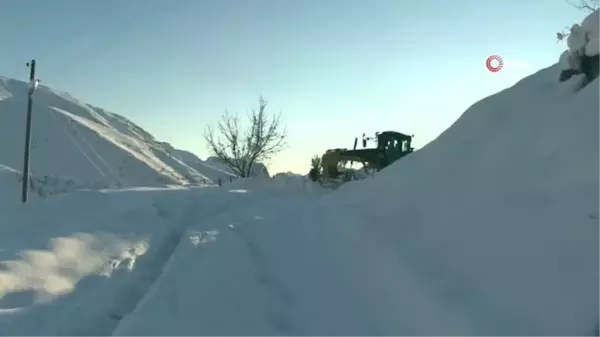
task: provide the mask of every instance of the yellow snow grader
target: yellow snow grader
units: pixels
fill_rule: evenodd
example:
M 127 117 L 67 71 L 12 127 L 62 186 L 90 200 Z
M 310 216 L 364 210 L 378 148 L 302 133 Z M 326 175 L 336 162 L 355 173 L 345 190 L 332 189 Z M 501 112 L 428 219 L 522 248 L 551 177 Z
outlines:
M 412 136 L 393 131 L 377 132 L 374 137 L 367 137 L 363 134 L 362 141 L 363 149 L 357 149 L 358 137 L 354 141 L 354 147 L 352 150 L 346 149 L 331 149 L 326 151 L 321 158 L 320 168 L 313 167 L 309 173 L 310 179 L 321 183 L 346 181 L 356 179 L 356 171 L 343 169 L 349 161 L 351 165 L 355 162 L 363 164 L 364 172 L 370 172 L 378 171 L 389 165 L 395 161 L 414 151 L 411 146 Z M 376 148 L 366 148 L 367 142 L 373 140 L 377 142 Z

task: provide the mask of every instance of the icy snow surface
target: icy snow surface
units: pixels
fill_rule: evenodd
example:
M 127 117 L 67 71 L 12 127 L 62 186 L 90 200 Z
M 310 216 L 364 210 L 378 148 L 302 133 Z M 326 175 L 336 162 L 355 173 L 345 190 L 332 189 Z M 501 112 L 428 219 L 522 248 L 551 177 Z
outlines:
M 557 64 L 527 77 L 510 88 L 475 103 L 452 126 L 431 143 L 366 180 L 349 183 L 334 191 L 323 189 L 307 181 L 306 177 L 283 174 L 273 178 L 244 179 L 219 187 L 113 187 L 97 191 L 78 191 L 0 207 L 0 335 L 489 335 L 588 335 L 598 332 L 599 85 L 597 79 L 579 91 L 557 81 L 561 66 Z M 85 151 L 99 168 L 83 160 L 68 164 L 86 141 L 66 137 L 50 151 L 39 151 L 36 165 L 51 174 L 67 170 L 66 178 L 82 181 L 110 174 L 108 152 L 131 157 L 126 176 L 140 186 L 156 177 L 159 167 L 172 167 L 166 177 L 176 181 L 183 166 L 155 148 L 151 135 L 97 108 L 74 113 L 73 98 L 51 94 L 55 102 L 39 110 L 36 119 L 47 118 L 48 136 L 53 137 L 74 122 L 100 155 Z M 16 156 L 0 143 L 0 194 L 13 193 Z M 0 128 L 14 110 L 6 109 L 18 95 L 11 89 L 12 96 L 0 102 Z M 120 140 L 136 148 L 119 152 L 114 150 Z

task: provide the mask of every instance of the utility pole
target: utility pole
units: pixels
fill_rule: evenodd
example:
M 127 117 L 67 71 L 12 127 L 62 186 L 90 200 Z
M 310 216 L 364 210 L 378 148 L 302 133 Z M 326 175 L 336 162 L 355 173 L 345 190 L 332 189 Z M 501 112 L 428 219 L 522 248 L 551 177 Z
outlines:
M 28 90 L 28 102 L 27 106 L 26 127 L 25 142 L 24 157 L 22 187 L 22 203 L 26 203 L 28 195 L 29 175 L 29 163 L 31 135 L 32 113 L 32 96 L 34 92 L 37 87 L 37 82 L 35 79 L 35 68 L 36 62 L 33 58 L 27 65 L 30 69 L 30 78 Z

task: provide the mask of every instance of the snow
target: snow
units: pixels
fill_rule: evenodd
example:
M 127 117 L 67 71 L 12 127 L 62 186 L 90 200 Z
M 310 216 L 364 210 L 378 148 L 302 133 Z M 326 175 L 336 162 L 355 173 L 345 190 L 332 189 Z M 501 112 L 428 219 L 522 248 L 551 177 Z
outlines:
M 196 197 L 208 192 L 211 188 L 197 189 L 192 196 L 192 190 L 179 188 L 163 189 L 129 189 L 117 191 L 100 191 L 78 192 L 48 198 L 44 203 L 33 203 L 4 212 L 0 225 L 0 335 L 30 335 L 35 334 L 58 335 L 108 335 L 116 326 L 120 318 L 130 311 L 160 273 L 161 268 L 179 241 L 182 226 L 197 216 Z M 218 201 L 229 202 L 225 197 L 205 204 L 208 213 L 219 207 Z
M 590 14 L 582 21 L 581 25 L 575 24 L 571 27 L 571 31 L 567 39 L 567 44 L 568 48 L 571 53 L 581 52 L 588 56 L 593 56 L 599 54 L 598 45 L 599 29 L 598 25 L 599 21 L 599 11 L 597 10 Z
M 266 167 L 263 163 L 255 163 L 251 171 L 251 175 L 255 177 L 259 176 L 268 177 L 269 175 L 268 169 Z M 219 159 L 215 157 L 208 157 L 205 162 L 212 167 L 216 169 L 228 169 L 228 167 L 226 163 Z
M 567 39 L 567 44 L 568 48 L 571 53 L 581 53 L 581 50 L 585 55 L 585 47 L 587 43 L 587 38 L 585 32 L 582 27 L 576 24 L 571 27 L 571 32 Z
M 1 77 L 0 78 L 0 101 L 10 98 L 12 95 L 8 91 L 4 89 L 4 82 L 8 79 Z
M 472 105 L 454 124 L 432 142 L 371 177 L 347 183 L 335 190 L 323 189 L 303 176 L 286 173 L 235 181 L 224 186 L 183 184 L 180 177 L 197 172 L 196 178 L 219 174 L 189 159 L 189 155 L 156 140 L 132 122 L 41 86 L 36 120 L 49 129 L 38 133 L 61 140 L 49 150 L 38 151 L 34 175 L 61 173 L 54 181 L 62 193 L 23 204 L 16 203 L 0 205 L 0 335 L 586 335 L 598 333 L 599 263 L 599 87 L 598 78 L 577 92 L 558 80 L 560 63 L 523 79 L 515 85 Z M 0 204 L 18 190 L 16 156 L 7 144 L 0 144 Z M 0 129 L 10 120 L 22 96 L 10 80 L 1 82 L 11 95 L 0 103 Z M 125 169 L 128 185 L 102 187 L 119 157 L 130 157 Z M 80 130 L 68 137 L 60 128 Z M 83 192 L 89 180 L 100 185 Z M 156 184 L 156 176 L 164 176 L 168 183 Z
M 28 196 L 29 200 L 43 199 L 48 196 L 93 188 L 100 188 L 103 186 L 91 186 L 87 184 L 79 184 L 71 179 L 55 176 L 43 176 L 45 177 L 30 176 L 29 185 L 29 192 Z M 0 190 L 0 212 L 4 209 L 18 205 L 21 201 L 21 172 L 0 164 L 0 186 L 3 186 Z
M 581 30 L 587 34 L 587 40 L 585 46 L 585 55 L 590 56 L 598 55 L 600 52 L 599 48 L 600 38 L 600 19 L 599 21 L 600 15 L 598 9 L 584 19 L 581 25 Z
M 147 132 L 129 120 L 123 117 L 94 106 L 83 103 L 65 93 L 56 92 L 45 86 L 39 86 L 34 95 L 31 158 L 31 173 L 34 177 L 71 180 L 77 185 L 92 188 L 115 186 L 131 187 L 136 186 L 153 186 L 199 184 L 214 184 L 218 178 L 228 179 L 233 173 L 225 169 L 214 169 L 188 151 L 185 157 L 178 156 L 177 150 L 167 143 L 158 142 Z M 13 170 L 22 168 L 24 135 L 24 115 L 27 97 L 27 83 L 0 77 L 0 132 L 4 136 L 0 145 L 0 164 Z
M 193 154 L 187 151 L 182 150 L 172 149 L 172 154 L 180 159 L 186 163 L 191 167 L 201 172 L 205 172 L 205 175 L 214 182 L 217 182 L 220 177 L 224 181 L 229 181 L 230 178 L 236 179 L 237 177 L 235 174 L 231 173 L 230 168 L 225 166 L 217 167 L 211 164 L 210 157 L 203 161 L 198 158 Z
M 600 54 L 600 20 L 599 11 L 595 10 L 584 19 L 581 24 L 574 24 L 571 28 L 567 40 L 568 51 L 562 54 L 559 61 L 562 65 L 562 69 L 569 69 L 580 70 L 580 59 L 583 55 L 590 56 L 594 56 Z
M 593 333 L 598 323 L 598 80 L 575 95 L 556 81 L 557 65 L 540 71 L 504 91 L 472 105 L 454 125 L 427 146 L 379 173 L 374 179 L 350 183 L 318 199 L 305 188 L 276 181 L 262 186 L 244 186 L 246 202 L 188 228 L 163 274 L 133 312 L 121 321 L 114 335 L 180 334 L 269 335 L 351 335 L 576 335 Z
M 559 59 L 559 64 L 561 68 L 562 69 L 567 70 L 565 69 L 570 69 L 579 68 L 578 64 L 574 63 L 570 53 L 567 49 L 561 55 Z

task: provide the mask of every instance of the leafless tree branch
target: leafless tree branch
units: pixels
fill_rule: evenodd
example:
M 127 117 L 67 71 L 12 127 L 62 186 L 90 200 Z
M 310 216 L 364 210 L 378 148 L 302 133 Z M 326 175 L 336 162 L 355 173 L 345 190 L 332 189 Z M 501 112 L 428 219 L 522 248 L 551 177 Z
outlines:
M 586 11 L 589 12 L 593 12 L 599 8 L 600 6 L 600 0 L 580 0 L 576 2 L 577 1 L 571 0 L 566 0 L 567 3 L 572 6 L 580 10 Z
M 225 112 L 217 126 L 217 133 L 213 127 L 208 126 L 203 134 L 210 152 L 229 166 L 233 172 L 241 177 L 251 176 L 256 163 L 267 161 L 285 148 L 287 133 L 281 122 L 281 112 L 269 117 L 266 112 L 267 102 L 264 98 L 260 97 L 258 110 L 253 110 L 247 116 L 249 125 L 245 131 L 241 130 L 240 120 L 238 116 Z

